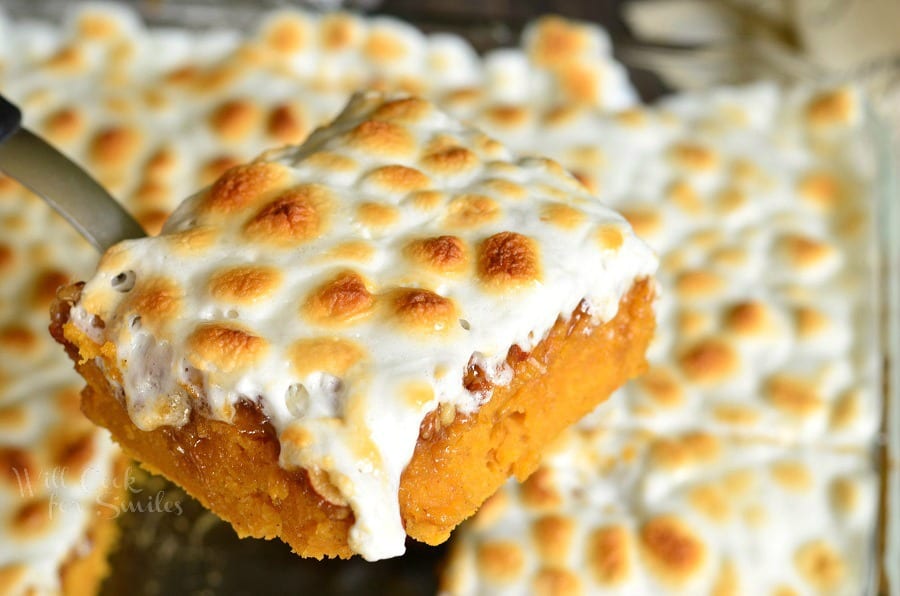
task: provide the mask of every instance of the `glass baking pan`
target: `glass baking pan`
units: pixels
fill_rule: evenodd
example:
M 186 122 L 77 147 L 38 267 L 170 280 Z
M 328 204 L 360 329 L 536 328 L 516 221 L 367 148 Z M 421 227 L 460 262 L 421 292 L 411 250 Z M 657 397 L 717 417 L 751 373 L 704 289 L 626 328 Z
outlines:
M 120 516 L 121 540 L 110 561 L 112 570 L 102 589 L 102 594 L 250 594 L 283 593 L 287 586 L 302 593 L 343 595 L 366 594 L 434 594 L 437 589 L 438 570 L 446 554 L 446 545 L 432 548 L 409 540 L 406 556 L 380 562 L 303 560 L 292 554 L 287 546 L 279 542 L 237 538 L 233 530 L 172 484 L 134 469 L 142 492 L 133 494 L 131 512 Z M 879 317 L 878 338 L 883 364 L 884 416 L 882 430 L 873 452 L 875 469 L 880 470 L 881 488 L 878 528 L 873 534 L 871 582 L 859 594 L 900 596 L 900 366 L 900 210 L 896 179 L 897 159 L 886 124 L 870 109 L 867 115 L 872 157 L 877 173 L 875 198 L 876 232 L 872 239 L 878 273 L 873 281 L 873 306 Z M 630 42 L 624 29 L 614 18 L 619 1 L 597 8 L 598 3 L 582 2 L 539 3 L 526 8 L 507 2 L 458 2 L 450 9 L 442 3 L 389 2 L 380 9 L 368 0 L 343 5 L 398 16 L 428 31 L 445 30 L 461 34 L 482 50 L 514 44 L 523 25 L 534 16 L 555 10 L 568 16 L 593 18 L 609 29 L 614 42 Z M 131 2 L 123 2 L 137 9 L 150 26 L 245 30 L 265 8 L 284 5 L 280 2 Z M 4 2 L 3 9 L 14 18 L 56 21 L 72 5 L 64 0 L 42 2 L 14 0 Z M 654 99 L 664 90 L 659 81 L 645 72 L 631 70 L 632 79 L 644 99 Z M 310 8 L 334 8 L 341 3 L 324 0 L 305 3 Z M 167 514 L 165 504 L 177 504 L 180 515 Z

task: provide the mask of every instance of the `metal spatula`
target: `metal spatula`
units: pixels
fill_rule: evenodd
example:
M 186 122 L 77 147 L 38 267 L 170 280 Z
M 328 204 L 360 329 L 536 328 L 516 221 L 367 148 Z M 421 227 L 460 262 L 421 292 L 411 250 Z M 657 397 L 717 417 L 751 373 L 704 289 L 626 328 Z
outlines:
M 41 197 L 70 223 L 100 252 L 122 240 L 147 236 L 142 228 L 102 186 L 87 173 L 41 138 L 21 126 L 21 111 L 13 104 L 0 95 L 0 169 Z

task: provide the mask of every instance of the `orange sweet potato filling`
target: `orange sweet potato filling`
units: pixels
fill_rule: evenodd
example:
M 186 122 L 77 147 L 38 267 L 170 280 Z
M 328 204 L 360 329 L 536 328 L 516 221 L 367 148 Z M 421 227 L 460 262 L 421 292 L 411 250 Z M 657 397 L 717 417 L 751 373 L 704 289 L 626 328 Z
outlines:
M 512 473 L 522 481 L 537 468 L 544 447 L 566 428 L 607 398 L 616 387 L 645 370 L 644 352 L 653 334 L 652 283 L 640 280 L 622 300 L 616 318 L 596 327 L 580 307 L 568 320 L 559 319 L 546 338 L 527 354 L 514 345 L 506 358 L 515 373 L 509 385 L 493 388 L 491 399 L 472 415 L 447 417 L 441 408 L 424 419 L 415 452 L 401 479 L 399 503 L 407 534 L 423 543 L 436 544 L 446 541 L 452 529 L 472 514 Z M 239 404 L 232 424 L 211 420 L 194 412 L 182 428 L 164 427 L 146 433 L 136 428 L 92 357 L 103 353 L 67 323 L 69 307 L 76 297 L 80 286 L 71 286 L 54 305 L 52 333 L 63 343 L 88 385 L 82 396 L 82 409 L 92 421 L 109 429 L 126 453 L 141 461 L 146 468 L 168 477 L 233 526 L 241 536 L 280 537 L 303 557 L 351 557 L 346 538 L 355 518 L 348 507 L 333 504 L 316 492 L 305 470 L 285 470 L 278 465 L 279 445 L 274 429 L 254 405 Z M 469 389 L 490 389 L 490 385 L 477 368 L 469 366 L 463 381 Z

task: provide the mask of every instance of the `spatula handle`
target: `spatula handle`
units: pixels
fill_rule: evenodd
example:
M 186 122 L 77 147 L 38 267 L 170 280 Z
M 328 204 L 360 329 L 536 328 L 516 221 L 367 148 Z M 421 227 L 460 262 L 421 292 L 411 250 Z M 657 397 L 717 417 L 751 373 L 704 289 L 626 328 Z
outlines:
M 138 222 L 90 175 L 44 140 L 21 126 L 22 112 L 13 104 L 0 95 L 0 170 L 21 183 L 43 199 L 60 214 L 100 252 L 122 240 L 142 237 L 147 235 Z
M 18 107 L 13 104 L 0 95 L 0 143 L 4 142 L 20 128 L 22 119 L 21 112 Z

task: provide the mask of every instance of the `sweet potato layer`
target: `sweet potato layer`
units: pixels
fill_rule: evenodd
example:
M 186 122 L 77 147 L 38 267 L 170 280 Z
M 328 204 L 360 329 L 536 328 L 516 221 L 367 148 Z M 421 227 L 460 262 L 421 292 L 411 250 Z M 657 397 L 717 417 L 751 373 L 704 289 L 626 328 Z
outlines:
M 491 399 L 471 416 L 458 416 L 443 427 L 437 410 L 424 420 L 414 455 L 402 476 L 399 497 L 400 509 L 409 536 L 432 545 L 446 541 L 452 529 L 469 516 L 512 474 L 523 480 L 538 466 L 543 449 L 563 430 L 608 397 L 613 390 L 645 368 L 644 353 L 653 333 L 652 283 L 641 280 L 622 300 L 615 319 L 596 327 L 580 309 L 566 321 L 559 319 L 546 338 L 527 354 L 513 347 L 507 359 L 515 374 L 509 385 L 493 388 Z M 75 333 L 63 338 L 63 328 L 68 316 L 68 303 L 55 304 L 52 332 L 67 348 L 88 385 L 83 394 L 82 409 L 92 421 L 109 429 L 125 450 L 150 470 L 167 476 L 232 525 L 241 536 L 280 537 L 303 557 L 350 557 L 346 538 L 354 520 L 351 509 L 331 504 L 314 491 L 304 470 L 287 471 L 278 466 L 279 444 L 273 428 L 254 405 L 240 406 L 232 424 L 206 419 L 195 412 L 182 428 L 164 427 L 148 432 L 137 429 L 94 361 L 97 346 L 83 345 L 86 361 L 81 364 L 77 344 L 89 341 Z

